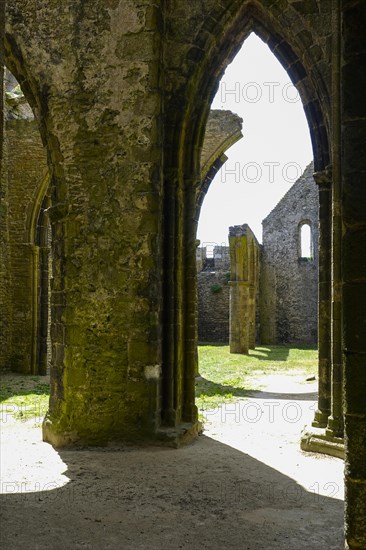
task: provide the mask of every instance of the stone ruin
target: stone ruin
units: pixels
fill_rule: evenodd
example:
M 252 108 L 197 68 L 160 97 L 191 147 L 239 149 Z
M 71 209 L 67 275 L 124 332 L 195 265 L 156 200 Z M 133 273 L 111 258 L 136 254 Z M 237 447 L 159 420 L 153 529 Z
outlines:
M 229 247 L 213 247 L 212 257 L 207 259 L 207 248 L 197 248 L 198 292 L 198 337 L 200 341 L 229 342 L 231 351 L 245 353 L 259 343 L 264 345 L 277 344 L 317 345 L 318 305 L 318 189 L 313 177 L 313 164 L 312 162 L 271 212 L 263 221 L 263 245 L 259 244 L 253 233 L 247 225 L 231 227 L 229 231 Z M 311 254 L 301 251 L 302 232 L 305 224 L 310 228 Z M 245 344 L 238 343 L 243 337 Z M 247 331 L 250 336 L 244 335 Z

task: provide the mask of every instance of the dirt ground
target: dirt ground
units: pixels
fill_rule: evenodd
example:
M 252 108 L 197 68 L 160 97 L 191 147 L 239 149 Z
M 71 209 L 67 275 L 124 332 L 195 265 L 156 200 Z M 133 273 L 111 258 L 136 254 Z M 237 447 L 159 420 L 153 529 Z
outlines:
M 141 448 L 65 450 L 57 451 L 41 440 L 41 429 L 34 427 L 34 421 L 16 422 L 8 415 L 1 419 L 1 459 L 2 489 L 0 545 L 2 550 L 75 550 L 79 549 L 102 550 L 173 550 L 177 549 L 238 550 L 324 550 L 344 548 L 343 535 L 343 463 L 340 459 L 300 451 L 299 436 L 304 425 L 311 422 L 315 410 L 316 382 L 307 383 L 294 377 L 266 377 L 266 387 L 248 399 L 206 413 L 205 433 L 193 444 L 178 450 L 154 447 Z

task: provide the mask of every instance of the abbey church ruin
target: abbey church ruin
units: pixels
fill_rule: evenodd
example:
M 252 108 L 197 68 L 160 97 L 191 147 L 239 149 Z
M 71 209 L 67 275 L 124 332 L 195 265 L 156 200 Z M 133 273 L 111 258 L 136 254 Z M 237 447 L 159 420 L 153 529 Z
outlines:
M 235 275 L 235 248 L 241 247 L 240 242 L 234 242 L 235 234 L 239 233 L 244 239 L 244 247 L 248 245 L 246 263 L 252 266 L 253 273 L 243 277 L 243 282 L 248 281 L 248 291 L 253 294 L 252 312 L 246 322 L 252 325 L 253 334 L 251 344 L 247 349 L 253 349 L 256 342 L 266 345 L 271 344 L 317 345 L 318 237 L 318 190 L 313 177 L 313 163 L 311 163 L 282 199 L 263 221 L 263 242 L 261 246 L 248 226 L 230 228 L 229 237 L 230 246 L 216 246 L 209 250 L 205 247 L 198 247 L 197 252 L 198 292 L 198 340 L 205 342 L 229 342 L 230 334 L 235 340 L 236 315 L 241 324 L 251 305 L 243 303 L 242 312 L 238 314 L 236 303 L 232 300 Z M 304 239 L 304 230 L 308 230 L 308 237 Z
M 50 369 L 51 392 L 48 412 L 43 423 L 43 439 L 57 449 L 128 444 L 146 446 L 153 443 L 175 447 L 196 440 L 200 426 L 195 398 L 198 323 L 197 226 L 201 206 L 215 173 L 225 161 L 225 150 L 241 136 L 241 123 L 234 114 L 209 112 L 221 78 L 246 38 L 255 31 L 281 63 L 301 96 L 312 140 L 314 163 L 304 174 L 298 189 L 295 185 L 264 221 L 262 251 L 246 224 L 230 229 L 230 268 L 226 268 L 225 252 L 214 260 L 223 264 L 223 278 L 211 276 L 209 291 L 215 299 L 231 293 L 238 315 L 247 315 L 246 333 L 236 332 L 232 345 L 251 347 L 258 336 L 271 342 L 317 341 L 319 351 L 318 404 L 313 423 L 328 443 L 345 439 L 345 545 L 351 550 L 366 548 L 366 201 L 365 182 L 366 106 L 364 95 L 366 68 L 366 6 L 364 0 L 172 0 L 62 0 L 4 0 L 0 5 L 1 62 L 0 183 L 0 369 L 33 375 Z M 288 277 L 281 270 L 281 245 L 293 259 Z M 307 208 L 288 211 L 287 225 L 278 223 L 286 204 L 301 203 Z M 214 137 L 205 158 L 203 144 L 211 124 Z M 302 233 L 310 235 L 308 251 L 302 251 Z M 290 290 L 293 283 L 309 290 L 309 295 Z

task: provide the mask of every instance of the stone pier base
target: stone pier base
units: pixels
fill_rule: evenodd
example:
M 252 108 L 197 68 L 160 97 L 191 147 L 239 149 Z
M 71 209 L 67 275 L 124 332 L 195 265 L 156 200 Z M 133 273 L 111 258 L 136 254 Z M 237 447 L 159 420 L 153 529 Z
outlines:
M 302 450 L 305 451 L 316 452 L 325 454 L 343 459 L 345 458 L 345 453 L 344 440 L 343 438 L 327 435 L 324 429 L 312 427 L 305 427 L 302 433 L 300 445 Z

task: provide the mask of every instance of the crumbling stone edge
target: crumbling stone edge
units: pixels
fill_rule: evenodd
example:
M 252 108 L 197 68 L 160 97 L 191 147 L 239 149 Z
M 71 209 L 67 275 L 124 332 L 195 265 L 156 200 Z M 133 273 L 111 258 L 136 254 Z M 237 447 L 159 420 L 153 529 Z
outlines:
M 345 453 L 344 440 L 343 438 L 331 436 L 326 434 L 324 429 L 316 428 L 309 428 L 305 426 L 304 430 L 302 431 L 300 443 L 301 450 L 309 452 L 316 452 L 343 459 L 345 458 Z

